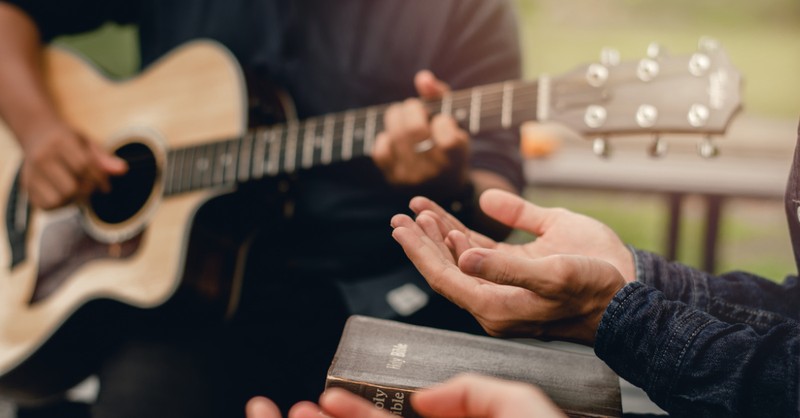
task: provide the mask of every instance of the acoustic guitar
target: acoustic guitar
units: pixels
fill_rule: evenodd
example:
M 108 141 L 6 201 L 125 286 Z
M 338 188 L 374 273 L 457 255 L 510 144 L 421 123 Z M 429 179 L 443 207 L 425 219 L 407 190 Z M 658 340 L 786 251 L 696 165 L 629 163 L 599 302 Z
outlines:
M 285 105 L 286 121 L 248 129 L 248 95 L 242 71 L 229 51 L 211 41 L 195 41 L 178 48 L 129 81 L 109 80 L 84 59 L 63 49 L 49 48 L 44 51 L 46 83 L 63 117 L 76 129 L 129 162 L 129 173 L 113 180 L 112 191 L 52 212 L 31 207 L 18 178 L 22 155 L 8 131 L 0 128 L 0 351 L 0 394 L 20 402 L 32 402 L 59 394 L 87 376 L 102 347 L 103 330 L 93 318 L 108 315 L 108 306 L 148 309 L 161 306 L 185 291 L 204 296 L 218 314 L 229 314 L 236 310 L 245 251 L 240 242 L 217 251 L 224 260 L 198 270 L 185 260 L 192 249 L 192 224 L 205 205 L 253 181 L 370 156 L 377 133 L 381 132 L 386 104 L 296 120 Z M 542 76 L 533 81 L 509 81 L 452 92 L 437 101 L 425 102 L 429 112 L 452 115 L 470 134 L 499 129 L 517 129 L 523 121 L 557 121 L 590 138 L 647 133 L 723 134 L 740 105 L 740 76 L 718 45 L 706 40 L 698 51 L 688 56 L 663 56 L 653 51 L 644 59 L 624 63 L 608 51 L 600 62 L 580 67 L 557 77 Z M 201 270 L 214 276 L 194 274 Z M 597 148 L 602 155 L 603 142 Z

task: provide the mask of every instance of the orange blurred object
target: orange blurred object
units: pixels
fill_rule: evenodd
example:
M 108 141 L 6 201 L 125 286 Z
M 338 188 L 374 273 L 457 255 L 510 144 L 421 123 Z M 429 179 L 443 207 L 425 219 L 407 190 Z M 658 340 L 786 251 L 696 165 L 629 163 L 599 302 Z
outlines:
M 525 122 L 520 128 L 521 142 L 520 146 L 522 154 L 525 158 L 544 158 L 550 156 L 560 148 L 562 139 L 558 132 L 544 125 L 534 122 Z

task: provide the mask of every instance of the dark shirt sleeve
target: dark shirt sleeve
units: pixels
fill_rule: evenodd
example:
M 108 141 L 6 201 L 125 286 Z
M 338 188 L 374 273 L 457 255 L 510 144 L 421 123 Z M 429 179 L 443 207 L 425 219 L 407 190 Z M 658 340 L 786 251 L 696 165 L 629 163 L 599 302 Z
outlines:
M 729 323 L 680 301 L 671 300 L 658 289 L 636 282 L 628 285 L 616 295 L 605 312 L 596 335 L 595 353 L 623 378 L 642 388 L 654 402 L 673 416 L 706 417 L 798 416 L 798 359 L 800 355 L 800 323 L 787 318 L 761 330 L 743 323 Z
M 690 307 L 704 311 L 724 321 L 732 323 L 743 323 L 758 328 L 766 328 L 789 319 L 796 321 L 800 320 L 800 287 L 796 276 L 788 276 L 782 285 L 745 272 L 733 272 L 717 276 L 712 275 L 675 262 L 669 262 L 662 257 L 646 251 L 634 250 L 638 281 L 661 291 L 668 300 L 682 302 Z
M 136 23 L 138 16 L 138 1 L 130 0 L 83 0 L 69 1 L 3 0 L 3 2 L 12 4 L 24 11 L 33 19 L 39 29 L 43 41 L 48 42 L 57 36 L 85 32 L 96 28 L 107 22 L 114 22 L 122 24 Z
M 434 72 L 448 82 L 454 90 L 509 80 L 517 80 L 522 77 L 520 49 L 517 22 L 512 5 L 506 0 L 459 1 L 454 8 L 454 17 L 449 20 L 446 30 L 449 35 L 449 42 L 443 45 L 433 68 Z M 520 191 L 523 186 L 522 160 L 519 151 L 519 133 L 507 130 L 484 133 L 472 138 L 471 146 L 472 152 L 471 167 L 494 172 L 507 179 Z

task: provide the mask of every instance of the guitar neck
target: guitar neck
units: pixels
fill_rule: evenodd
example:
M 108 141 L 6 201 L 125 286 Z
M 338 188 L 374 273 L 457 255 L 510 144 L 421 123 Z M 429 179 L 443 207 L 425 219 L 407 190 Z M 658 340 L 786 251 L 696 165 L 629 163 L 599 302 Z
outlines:
M 237 183 L 333 163 L 371 155 L 376 137 L 383 129 L 384 114 L 390 105 L 385 104 L 319 116 L 251 130 L 243 137 L 169 150 L 165 172 L 165 194 L 170 195 L 208 188 L 233 185 Z M 535 81 L 509 81 L 448 93 L 440 100 L 424 102 L 429 115 L 442 114 L 453 116 L 461 128 L 473 135 L 488 131 L 510 129 L 525 121 L 537 120 L 539 97 L 539 83 Z

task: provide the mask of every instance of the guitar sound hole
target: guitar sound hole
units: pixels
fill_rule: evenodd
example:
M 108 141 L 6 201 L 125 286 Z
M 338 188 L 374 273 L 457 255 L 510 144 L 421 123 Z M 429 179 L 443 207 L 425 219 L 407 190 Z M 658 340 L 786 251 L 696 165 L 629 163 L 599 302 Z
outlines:
M 92 194 L 90 198 L 90 205 L 98 219 L 108 224 L 118 224 L 131 218 L 145 205 L 153 190 L 157 175 L 157 166 L 154 154 L 147 146 L 139 143 L 130 143 L 118 149 L 115 154 L 126 161 L 129 167 L 128 172 L 122 176 L 111 177 L 111 192 L 105 193 L 98 191 Z

